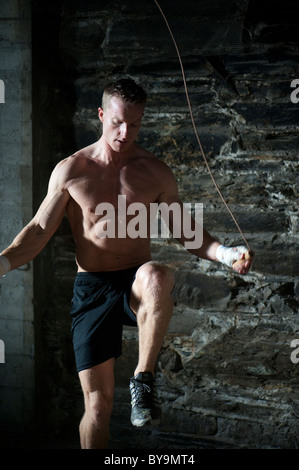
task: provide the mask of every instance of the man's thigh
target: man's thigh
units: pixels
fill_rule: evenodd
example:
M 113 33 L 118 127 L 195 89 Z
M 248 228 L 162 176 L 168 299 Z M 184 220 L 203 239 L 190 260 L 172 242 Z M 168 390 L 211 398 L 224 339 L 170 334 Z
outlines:
M 79 376 L 81 384 L 85 399 L 89 400 L 96 401 L 102 396 L 109 400 L 113 400 L 114 390 L 114 372 L 115 358 L 111 358 L 104 362 L 88 369 L 83 370 L 79 372 Z

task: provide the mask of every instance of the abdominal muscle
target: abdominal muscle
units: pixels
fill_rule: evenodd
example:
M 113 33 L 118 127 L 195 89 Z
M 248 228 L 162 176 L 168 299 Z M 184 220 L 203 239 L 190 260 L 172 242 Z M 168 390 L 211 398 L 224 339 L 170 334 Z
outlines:
M 95 224 L 87 224 L 82 231 L 82 225 L 71 223 L 74 236 L 76 243 L 76 260 L 78 267 L 78 272 L 87 272 L 112 271 L 126 269 L 143 264 L 151 259 L 150 238 L 118 238 L 100 237 Z
M 102 241 L 96 241 L 95 243 L 86 241 L 77 244 L 76 259 L 78 267 L 78 272 L 87 272 L 112 271 L 126 269 L 143 264 L 151 259 L 149 242 L 142 240 L 129 241 L 125 240 L 116 240 L 102 239 Z

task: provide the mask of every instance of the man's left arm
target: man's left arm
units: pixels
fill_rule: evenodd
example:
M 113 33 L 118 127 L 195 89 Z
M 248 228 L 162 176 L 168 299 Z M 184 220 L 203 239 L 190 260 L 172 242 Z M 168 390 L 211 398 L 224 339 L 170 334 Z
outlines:
M 245 246 L 227 247 L 223 245 L 206 230 L 204 229 L 203 225 L 193 218 L 189 213 L 182 202 L 177 197 L 177 201 L 181 208 L 180 237 L 175 237 L 189 252 L 200 258 L 212 261 L 217 261 L 233 269 L 240 274 L 247 274 L 253 261 L 253 256 L 248 257 L 248 250 Z M 191 236 L 191 240 L 187 238 L 183 228 L 187 225 L 189 228 L 188 232 Z M 173 234 L 173 224 L 176 222 L 172 220 L 170 229 Z M 195 246 L 189 249 L 190 244 Z M 200 239 L 200 243 L 196 242 Z
M 174 203 L 180 210 L 168 210 L 169 228 L 175 239 L 187 249 L 191 253 L 200 258 L 212 261 L 217 261 L 230 267 L 240 274 L 247 274 L 253 261 L 253 256 L 246 260 L 248 251 L 245 246 L 229 247 L 224 246 L 207 231 L 204 229 L 203 225 L 191 216 L 178 196 L 177 184 L 173 175 L 164 180 L 166 190 L 159 196 L 159 202 L 165 202 L 169 208 Z M 188 230 L 184 229 L 188 226 Z M 188 231 L 188 236 L 185 235 Z M 235 261 L 242 261 L 237 263 Z

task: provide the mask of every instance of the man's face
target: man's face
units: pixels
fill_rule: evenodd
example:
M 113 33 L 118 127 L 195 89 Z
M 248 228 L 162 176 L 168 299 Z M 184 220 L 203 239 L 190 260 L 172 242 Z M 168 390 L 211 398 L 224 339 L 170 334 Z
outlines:
M 144 104 L 138 104 L 126 103 L 120 98 L 116 97 L 112 97 L 110 101 L 106 106 L 105 109 L 99 108 L 99 118 L 103 125 L 103 135 L 111 149 L 117 152 L 126 152 L 134 142 L 139 132 L 144 110 Z

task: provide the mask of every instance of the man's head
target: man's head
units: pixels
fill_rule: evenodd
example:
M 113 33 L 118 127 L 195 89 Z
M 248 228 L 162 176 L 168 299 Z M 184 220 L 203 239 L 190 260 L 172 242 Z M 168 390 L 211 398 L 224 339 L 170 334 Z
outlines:
M 103 95 L 102 106 L 99 110 L 99 118 L 103 125 L 103 136 L 111 149 L 117 152 L 126 152 L 134 142 L 139 132 L 144 111 L 146 99 L 146 94 L 144 90 L 131 79 L 122 79 L 113 83 L 106 88 Z
M 146 93 L 141 86 L 140 86 L 131 79 L 121 79 L 112 83 L 105 88 L 102 99 L 102 107 L 104 111 L 109 104 L 112 97 L 117 97 L 121 99 L 126 103 L 137 104 L 141 104 L 145 106 L 147 95 L 146 97 Z

